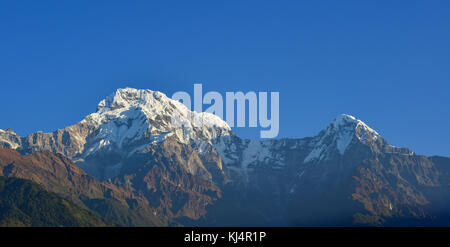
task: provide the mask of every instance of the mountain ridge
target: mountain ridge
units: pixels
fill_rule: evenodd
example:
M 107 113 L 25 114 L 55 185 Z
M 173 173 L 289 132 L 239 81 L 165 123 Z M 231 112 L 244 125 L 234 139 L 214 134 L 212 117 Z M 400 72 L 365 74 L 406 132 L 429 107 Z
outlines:
M 179 102 L 170 99 L 160 92 L 127 88 L 120 89 L 100 102 L 95 113 L 90 114 L 79 123 L 51 133 L 35 133 L 23 138 L 11 131 L 0 131 L 0 146 L 15 148 L 22 153 L 33 153 L 43 149 L 67 156 L 89 174 L 146 201 L 156 213 L 185 224 L 205 224 L 236 219 L 238 212 L 245 212 L 239 220 L 261 224 L 302 225 L 333 222 L 338 225 L 364 224 L 377 225 L 404 218 L 425 219 L 434 217 L 426 208 L 432 203 L 428 191 L 438 187 L 441 192 L 448 188 L 441 180 L 442 166 L 436 165 L 433 159 L 413 153 L 409 149 L 392 146 L 377 132 L 355 117 L 344 114 L 337 117 L 315 136 L 302 138 L 267 140 L 248 140 L 237 137 L 223 120 L 211 114 L 192 112 Z M 323 201 L 336 203 L 335 209 L 319 206 Z M 173 124 L 173 116 L 181 116 L 181 125 Z M 242 201 L 248 205 L 238 205 L 233 201 Z M 197 120 L 205 124 L 196 126 Z

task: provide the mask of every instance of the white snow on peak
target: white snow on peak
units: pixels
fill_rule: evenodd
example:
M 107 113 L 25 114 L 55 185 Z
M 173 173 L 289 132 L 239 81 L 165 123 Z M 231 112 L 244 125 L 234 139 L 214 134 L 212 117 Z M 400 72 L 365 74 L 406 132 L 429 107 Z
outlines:
M 327 159 L 332 152 L 334 145 L 340 155 L 344 155 L 347 149 L 355 138 L 364 143 L 377 140 L 380 136 L 377 132 L 360 120 L 350 115 L 342 114 L 337 117 L 322 131 L 319 134 L 315 139 L 313 149 L 305 159 L 304 163 L 314 160 L 320 160 Z
M 337 117 L 327 129 L 331 127 L 332 131 L 339 134 L 342 138 L 338 139 L 341 149 L 341 153 L 342 155 L 349 143 L 348 141 L 349 135 L 355 135 L 358 139 L 364 143 L 367 143 L 372 137 L 372 140 L 376 140 L 380 135 L 366 124 L 362 121 L 350 115 L 345 114 L 341 114 L 341 115 Z
M 345 125 L 349 123 L 357 122 L 358 120 L 353 116 L 345 114 L 341 114 L 333 120 L 332 125 L 336 127 L 343 125 Z
M 349 124 L 354 125 L 356 126 L 354 127 L 361 127 L 365 130 L 370 132 L 377 136 L 379 136 L 379 134 L 362 121 L 358 119 L 357 119 L 353 116 L 345 114 L 342 114 L 336 118 L 335 119 L 332 124 L 335 128 L 339 128 L 342 126 L 348 126 Z
M 106 146 L 114 145 L 122 149 L 124 145 L 128 145 L 138 142 L 142 145 L 142 139 L 159 140 L 158 135 L 164 138 L 174 135 L 181 141 L 186 143 L 188 142 L 201 140 L 211 140 L 223 134 L 227 134 L 232 129 L 219 117 L 210 113 L 199 113 L 191 111 L 183 104 L 166 96 L 165 94 L 157 91 L 136 89 L 132 88 L 119 89 L 113 94 L 107 97 L 98 104 L 97 112 L 90 114 L 80 123 L 94 126 L 97 134 L 94 139 L 97 140 L 87 151 L 91 153 Z
M 143 113 L 149 119 L 153 120 L 157 117 L 164 116 L 177 116 L 173 114 L 179 114 L 181 118 L 190 115 L 188 120 L 192 121 L 196 120 L 202 122 L 202 126 L 223 128 L 230 129 L 226 122 L 215 115 L 210 113 L 199 113 L 191 111 L 183 104 L 166 96 L 164 93 L 157 91 L 128 88 L 118 89 L 116 92 L 100 102 L 98 106 L 96 115 L 92 115 L 94 121 L 97 120 L 104 120 L 103 116 L 117 116 L 117 113 L 121 113 L 125 111 L 137 109 Z
M 20 137 L 12 130 L 10 129 L 4 129 L 6 130 L 0 129 L 0 142 L 6 143 L 12 149 L 16 149 L 20 147 L 21 145 Z

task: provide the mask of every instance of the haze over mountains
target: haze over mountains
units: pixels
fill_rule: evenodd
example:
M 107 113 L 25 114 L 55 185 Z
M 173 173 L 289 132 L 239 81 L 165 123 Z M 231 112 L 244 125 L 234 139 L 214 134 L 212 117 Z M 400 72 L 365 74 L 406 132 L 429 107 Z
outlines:
M 259 140 L 245 140 L 233 133 L 228 125 L 218 117 L 209 113 L 190 112 L 184 105 L 159 92 L 127 88 L 120 89 L 100 102 L 95 113 L 90 114 L 77 124 L 49 133 L 37 132 L 22 138 L 12 130 L 0 130 L 0 175 L 32 180 L 47 190 L 57 194 L 117 225 L 137 226 L 190 225 L 220 226 L 227 225 L 265 226 L 284 225 L 450 225 L 450 158 L 418 155 L 406 148 L 393 147 L 374 130 L 356 118 L 345 114 L 338 116 L 316 136 L 297 139 Z M 184 124 L 181 128 L 173 125 L 171 119 L 173 115 L 181 116 Z M 202 121 L 202 128 L 196 127 L 192 121 Z

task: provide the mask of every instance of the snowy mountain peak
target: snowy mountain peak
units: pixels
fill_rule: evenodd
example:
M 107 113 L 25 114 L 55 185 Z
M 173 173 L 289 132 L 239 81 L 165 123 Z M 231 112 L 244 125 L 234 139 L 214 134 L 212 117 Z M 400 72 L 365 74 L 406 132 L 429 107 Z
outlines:
M 356 131 L 361 128 L 362 129 L 376 136 L 379 136 L 379 134 L 362 121 L 358 119 L 353 116 L 345 114 L 342 114 L 337 117 L 334 120 L 330 125 L 331 126 L 335 129 L 338 130 L 348 128 L 353 129 Z
M 145 106 L 150 107 L 155 104 L 162 99 L 165 95 L 161 92 L 149 90 L 142 90 L 131 88 L 122 88 L 124 89 L 119 89 L 114 93 L 110 95 L 100 102 L 97 110 L 100 111 L 103 109 L 109 110 L 113 110 L 123 108 L 128 108 L 131 106 Z
M 369 144 L 377 140 L 381 137 L 378 133 L 362 121 L 350 115 L 345 114 L 341 114 L 332 121 L 325 129 L 320 132 L 318 136 L 314 137 L 313 146 L 312 150 L 303 162 L 309 162 L 315 160 L 323 160 L 329 158 L 331 154 L 337 150 L 342 156 L 353 142 L 360 142 L 364 144 Z
M 225 121 L 210 113 L 199 113 L 190 111 L 185 105 L 168 97 L 163 93 L 157 91 L 129 88 L 119 89 L 114 93 L 107 97 L 98 104 L 97 112 L 90 114 L 79 124 L 91 126 L 95 130 L 89 137 L 90 142 L 82 152 L 84 157 L 102 149 L 117 149 L 131 153 L 139 151 L 151 143 L 161 141 L 170 136 L 175 136 L 180 142 L 189 143 L 201 141 L 208 142 L 221 135 L 228 135 L 231 130 Z M 201 125 L 197 125 L 193 123 L 201 123 Z
M 164 93 L 157 91 L 129 88 L 123 88 L 108 96 L 98 104 L 97 112 L 90 115 L 84 120 L 97 126 L 115 119 L 133 119 L 148 120 L 147 122 L 158 123 L 153 127 L 159 126 L 161 131 L 165 132 L 181 126 L 172 126 L 176 123 L 181 122 L 185 127 L 193 124 L 194 120 L 203 124 L 199 127 L 220 128 L 231 130 L 227 123 L 215 115 L 208 113 L 198 113 L 191 111 L 183 104 L 166 96 Z
M 335 127 L 348 124 L 349 123 L 353 123 L 359 121 L 353 116 L 346 114 L 342 114 L 340 115 L 334 119 L 332 123 Z

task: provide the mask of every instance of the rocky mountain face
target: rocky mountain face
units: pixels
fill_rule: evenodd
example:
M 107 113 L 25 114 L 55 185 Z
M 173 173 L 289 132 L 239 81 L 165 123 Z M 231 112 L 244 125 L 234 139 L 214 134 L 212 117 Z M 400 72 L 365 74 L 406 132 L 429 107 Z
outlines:
M 60 154 L 55 154 L 49 151 L 37 151 L 31 154 L 22 155 L 16 151 L 11 149 L 0 148 L 0 175 L 9 178 L 19 178 L 31 181 L 50 192 L 55 193 L 65 199 L 75 203 L 82 208 L 96 213 L 101 216 L 106 220 L 117 225 L 134 226 L 162 226 L 170 224 L 165 217 L 159 217 L 155 214 L 155 210 L 149 207 L 147 200 L 134 195 L 131 191 L 118 187 L 106 182 L 101 182 L 86 173 L 78 166 L 69 159 Z
M 238 140 L 234 137 L 226 137 L 216 144 L 217 149 L 222 156 L 226 167 L 236 174 L 232 177 L 239 177 L 239 187 L 244 188 L 243 196 L 250 211 L 257 211 L 259 216 L 267 220 L 262 224 L 295 225 L 369 225 L 448 224 L 448 220 L 435 216 L 443 211 L 444 205 L 450 206 L 450 198 L 448 194 L 450 180 L 447 176 L 449 158 L 439 157 L 440 165 L 432 158 L 415 154 L 406 148 L 399 148 L 391 145 L 375 131 L 359 120 L 349 115 L 340 115 L 315 137 L 264 141 Z M 242 215 L 254 217 L 247 222 L 254 222 L 256 216 L 247 213 Z M 434 210 L 437 204 L 441 204 L 441 210 Z
M 99 103 L 96 112 L 89 115 L 79 123 L 51 133 L 36 133 L 22 138 L 10 130 L 0 131 L 0 146 L 15 149 L 21 153 L 38 155 L 44 150 L 58 154 L 59 160 L 66 156 L 82 168 L 79 173 L 85 172 L 102 182 L 98 183 L 119 195 L 117 200 L 133 212 L 129 197 L 139 202 L 133 207 L 147 210 L 185 225 L 344 225 L 361 224 L 366 225 L 425 224 L 448 224 L 450 221 L 443 220 L 450 202 L 449 183 L 450 159 L 442 157 L 427 157 L 415 154 L 406 148 L 398 148 L 391 145 L 380 135 L 360 120 L 348 115 L 339 116 L 316 136 L 298 139 L 262 140 L 245 140 L 235 135 L 224 121 L 212 114 L 191 112 L 182 104 L 169 98 L 160 92 L 127 88 L 118 90 Z M 99 197 L 106 197 L 103 190 Z
M 8 129 L 4 130 L 0 129 L 0 148 L 8 148 L 13 149 L 22 148 L 22 140 L 20 136 L 15 133 L 12 129 Z

